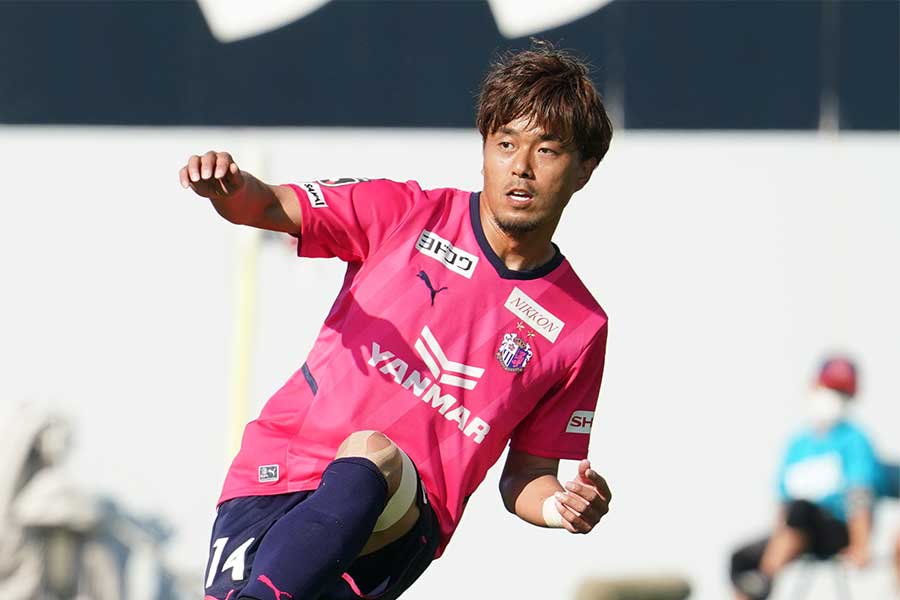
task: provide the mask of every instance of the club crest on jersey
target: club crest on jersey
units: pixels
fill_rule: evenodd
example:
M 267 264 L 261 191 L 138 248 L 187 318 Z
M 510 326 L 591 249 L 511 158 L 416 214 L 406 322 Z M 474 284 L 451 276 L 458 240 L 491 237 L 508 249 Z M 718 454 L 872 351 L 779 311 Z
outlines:
M 518 373 L 523 371 L 533 356 L 533 352 L 530 344 L 523 339 L 517 332 L 511 332 L 505 334 L 495 356 L 505 370 Z M 534 336 L 530 331 L 528 337 Z

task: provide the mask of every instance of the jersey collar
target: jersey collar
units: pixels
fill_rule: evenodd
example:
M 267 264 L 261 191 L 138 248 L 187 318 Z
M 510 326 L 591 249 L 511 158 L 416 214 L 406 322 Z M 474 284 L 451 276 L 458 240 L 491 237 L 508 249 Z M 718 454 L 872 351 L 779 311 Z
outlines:
M 519 280 L 529 280 L 543 277 L 550 273 L 563 262 L 565 258 L 556 244 L 551 242 L 555 252 L 554 256 L 546 263 L 536 268 L 529 270 L 510 270 L 495 252 L 488 242 L 484 233 L 480 213 L 480 192 L 473 192 L 470 196 L 470 205 L 469 209 L 472 228 L 482 252 L 494 268 L 499 276 L 504 279 Z

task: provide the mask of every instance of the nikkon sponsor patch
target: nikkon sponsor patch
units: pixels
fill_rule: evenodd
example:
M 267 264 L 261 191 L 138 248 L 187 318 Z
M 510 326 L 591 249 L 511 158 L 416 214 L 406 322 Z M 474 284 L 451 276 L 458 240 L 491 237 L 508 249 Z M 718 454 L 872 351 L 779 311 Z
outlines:
M 536 332 L 551 342 L 555 342 L 565 323 L 536 302 L 515 286 L 504 304 L 507 309 L 525 322 Z

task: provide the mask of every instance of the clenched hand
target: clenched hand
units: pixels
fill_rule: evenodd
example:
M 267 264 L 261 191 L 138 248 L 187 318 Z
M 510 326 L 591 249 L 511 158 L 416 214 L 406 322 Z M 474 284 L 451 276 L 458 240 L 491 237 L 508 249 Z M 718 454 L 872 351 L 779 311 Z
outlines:
M 238 190 L 244 185 L 244 178 L 240 170 L 229 153 L 209 151 L 202 156 L 192 155 L 186 165 L 180 169 L 179 176 L 182 187 L 192 189 L 199 195 L 211 199 L 217 199 L 226 197 Z
M 567 491 L 555 493 L 556 506 L 564 521 L 563 527 L 573 533 L 589 533 L 608 511 L 612 495 L 609 487 L 604 478 L 592 469 L 588 460 L 581 460 L 578 466 L 578 474 L 575 480 L 567 482 L 564 486 Z

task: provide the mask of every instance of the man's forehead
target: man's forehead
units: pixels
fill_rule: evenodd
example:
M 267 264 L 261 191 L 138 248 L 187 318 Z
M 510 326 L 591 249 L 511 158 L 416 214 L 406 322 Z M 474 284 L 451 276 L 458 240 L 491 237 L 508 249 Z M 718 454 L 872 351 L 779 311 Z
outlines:
M 563 137 L 559 132 L 555 131 L 551 128 L 544 127 L 533 118 L 520 117 L 500 127 L 497 132 L 502 134 L 519 135 L 525 135 L 531 137 L 537 137 L 543 140 L 552 141 L 562 141 Z

